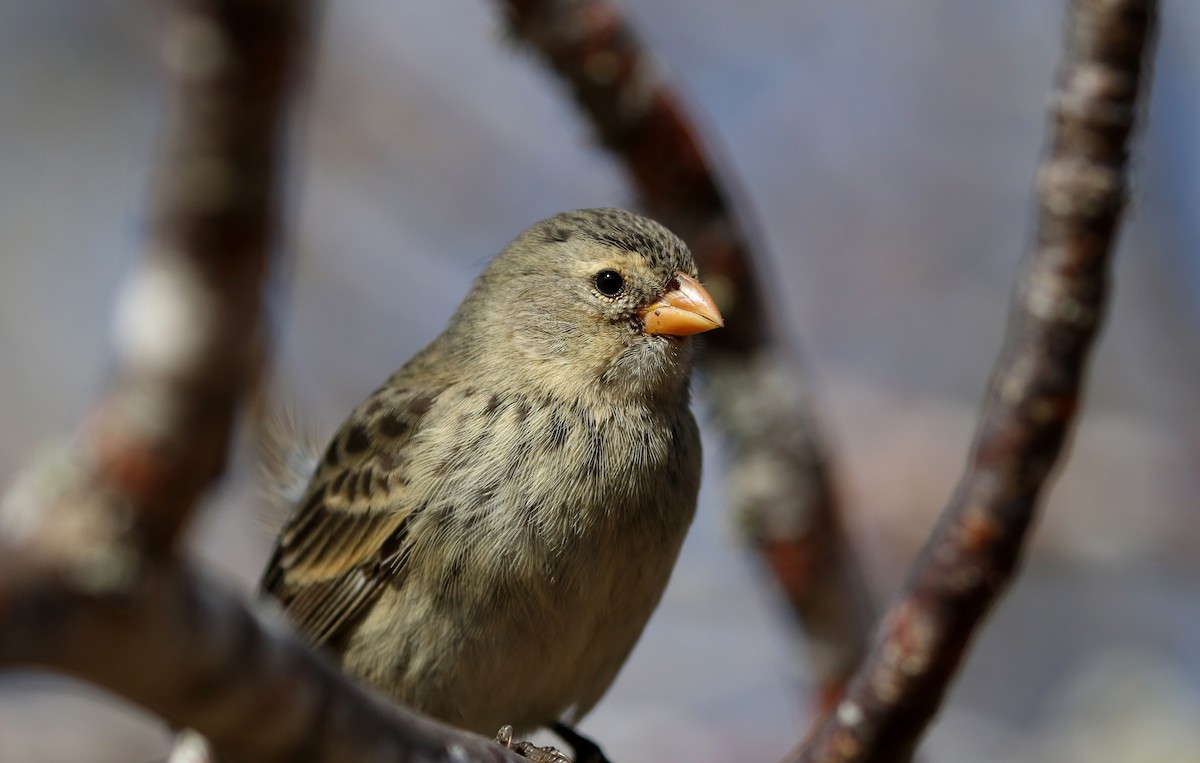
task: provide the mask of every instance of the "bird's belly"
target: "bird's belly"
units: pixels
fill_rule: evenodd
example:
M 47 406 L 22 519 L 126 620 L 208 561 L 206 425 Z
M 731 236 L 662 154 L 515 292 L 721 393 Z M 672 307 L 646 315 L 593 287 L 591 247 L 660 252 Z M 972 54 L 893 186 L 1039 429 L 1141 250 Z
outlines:
M 505 567 L 502 553 L 473 580 L 467 572 L 459 572 L 460 584 L 447 587 L 445 574 L 422 580 L 410 578 L 382 596 L 347 649 L 343 662 L 346 670 L 392 695 L 397 700 L 448 722 L 491 736 L 504 723 L 526 731 L 567 715 L 578 716 L 590 709 L 610 684 L 655 607 L 670 574 L 686 522 L 674 538 L 625 538 L 618 550 L 580 540 L 569 563 L 556 565 L 551 576 L 528 567 Z

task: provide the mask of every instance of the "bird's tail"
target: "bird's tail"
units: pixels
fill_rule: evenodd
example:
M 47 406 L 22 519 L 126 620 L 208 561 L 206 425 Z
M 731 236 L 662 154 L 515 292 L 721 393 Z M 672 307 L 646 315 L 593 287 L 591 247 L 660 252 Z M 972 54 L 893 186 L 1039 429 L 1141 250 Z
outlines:
M 289 409 L 276 407 L 255 406 L 257 410 L 252 412 L 254 443 L 261 476 L 262 491 L 266 499 L 266 505 L 262 520 L 272 534 L 277 532 L 301 500 L 320 458 L 320 449 L 315 439 L 304 428 Z

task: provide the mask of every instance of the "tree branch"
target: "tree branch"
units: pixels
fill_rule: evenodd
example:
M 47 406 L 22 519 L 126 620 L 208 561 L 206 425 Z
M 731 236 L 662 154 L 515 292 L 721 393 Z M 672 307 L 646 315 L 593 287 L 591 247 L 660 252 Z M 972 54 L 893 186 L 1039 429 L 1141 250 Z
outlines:
M 168 132 L 153 198 L 151 232 L 146 259 L 127 285 L 117 311 L 116 381 L 80 431 L 81 457 L 94 468 L 97 486 L 121 494 L 135 514 L 139 542 L 156 552 L 168 550 L 202 491 L 224 468 L 230 434 L 239 399 L 258 366 L 262 349 L 261 292 L 276 231 L 278 199 L 276 166 L 284 121 L 282 109 L 307 36 L 307 4 L 281 1 L 181 0 L 168 5 L 163 48 L 174 107 L 168 112 Z
M 1009 334 L 992 378 L 967 470 L 904 588 L 885 617 L 872 650 L 835 710 L 789 760 L 815 763 L 907 760 L 940 704 L 974 630 L 1011 579 L 1043 486 L 1060 454 L 1079 403 L 1085 362 L 1102 321 L 1109 282 L 1110 255 L 1126 193 L 1127 140 L 1135 120 L 1143 66 L 1150 60 L 1151 40 L 1157 9 L 1154 0 L 1074 0 L 1068 26 L 1065 58 L 1053 110 L 1053 138 L 1036 177 L 1039 206 L 1036 243 L 1014 298 Z
M 742 526 L 805 628 L 816 679 L 826 697 L 835 695 L 863 654 L 871 613 L 862 573 L 847 539 L 827 456 L 796 356 L 773 313 L 768 290 L 762 289 L 765 258 L 733 211 L 734 206 L 680 101 L 619 11 L 603 0 L 505 0 L 513 34 L 530 45 L 559 76 L 597 132 L 600 142 L 623 164 L 647 211 L 687 240 L 726 319 L 726 328 L 710 335 L 703 360 L 711 383 L 707 390 L 730 452 L 729 492 Z
M 230 761 L 362 763 L 465 763 L 529 763 L 523 758 L 479 736 L 451 728 L 403 708 L 390 706 L 355 686 L 291 634 L 281 620 L 272 627 L 262 625 L 238 599 L 176 563 L 154 561 L 119 579 L 91 574 L 88 568 L 67 569 L 42 555 L 6 552 L 0 565 L 0 667 L 33 666 L 60 670 L 113 691 L 174 723 L 201 731 Z M 76 506 L 79 496 L 63 495 Z

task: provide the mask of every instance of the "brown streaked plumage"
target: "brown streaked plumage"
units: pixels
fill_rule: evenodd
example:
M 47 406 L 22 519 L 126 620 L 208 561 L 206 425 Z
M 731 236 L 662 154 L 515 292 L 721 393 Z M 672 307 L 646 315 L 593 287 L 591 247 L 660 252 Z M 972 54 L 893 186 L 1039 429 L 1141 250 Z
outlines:
M 484 271 L 444 331 L 355 410 L 332 439 L 281 534 L 262 581 L 263 593 L 279 601 L 302 635 L 335 655 L 347 672 L 414 708 L 488 735 L 505 723 L 524 730 L 584 715 L 608 688 L 660 597 L 695 509 L 700 467 L 700 438 L 688 405 L 693 333 L 720 326 L 720 315 L 698 282 L 694 262 L 683 243 L 659 224 L 626 211 L 599 209 L 562 213 L 524 230 Z

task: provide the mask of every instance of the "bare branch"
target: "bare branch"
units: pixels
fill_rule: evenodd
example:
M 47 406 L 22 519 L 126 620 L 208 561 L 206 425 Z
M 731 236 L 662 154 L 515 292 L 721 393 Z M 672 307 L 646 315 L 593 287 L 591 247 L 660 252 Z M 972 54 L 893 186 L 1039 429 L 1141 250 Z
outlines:
M 739 529 L 756 551 L 803 627 L 808 659 L 818 693 L 816 699 L 819 710 L 828 710 L 865 654 L 871 609 L 858 561 L 852 551 L 824 458 L 814 439 L 816 424 L 807 418 L 811 408 L 795 362 L 758 351 L 745 360 L 728 356 L 709 358 L 707 392 L 732 457 L 726 469 L 727 490 L 737 513 Z
M 1039 209 L 1036 245 L 1014 299 L 1009 335 L 992 378 L 968 468 L 900 596 L 885 617 L 872 650 L 836 708 L 789 761 L 815 762 L 906 761 L 940 703 L 973 632 L 1013 575 L 1043 485 L 1057 461 L 1079 403 L 1085 362 L 1104 315 L 1111 251 L 1126 192 L 1127 140 L 1135 120 L 1142 69 L 1150 57 L 1150 40 L 1157 12 L 1154 0 L 1075 0 L 1068 25 L 1066 56 L 1053 109 L 1053 139 L 1037 175 Z
M 726 328 L 709 338 L 704 360 L 711 382 L 708 391 L 731 454 L 729 489 L 741 524 L 806 629 L 816 676 L 824 695 L 835 695 L 864 652 L 871 607 L 858 565 L 846 538 L 827 457 L 798 362 L 762 288 L 765 259 L 734 211 L 730 198 L 678 98 L 619 11 L 603 0 L 506 0 L 512 32 L 536 50 L 563 81 L 597 131 L 599 139 L 625 167 L 647 210 L 682 236 L 697 257 L 706 282 L 726 317 Z
M 349 683 L 337 669 L 316 656 L 280 623 L 274 628 L 264 627 L 236 598 L 177 564 L 152 562 L 124 580 L 111 581 L 46 564 L 44 556 L 7 553 L 0 564 L 0 667 L 35 666 L 63 671 L 116 692 L 180 726 L 188 726 L 206 735 L 231 761 L 286 762 L 391 763 L 402 760 L 416 763 L 517 762 L 525 759 L 481 737 L 446 726 L 401 708 L 391 706 Z
M 128 283 L 118 309 L 116 382 L 81 430 L 82 457 L 94 467 L 97 484 L 120 494 L 137 515 L 136 531 L 149 549 L 167 550 L 202 491 L 223 469 L 237 402 L 257 367 L 262 343 L 260 310 L 261 290 L 276 229 L 276 168 L 283 122 L 283 106 L 306 36 L 307 4 L 281 1 L 183 0 L 169 4 L 163 46 L 174 100 L 153 200 L 151 236 L 145 261 Z

